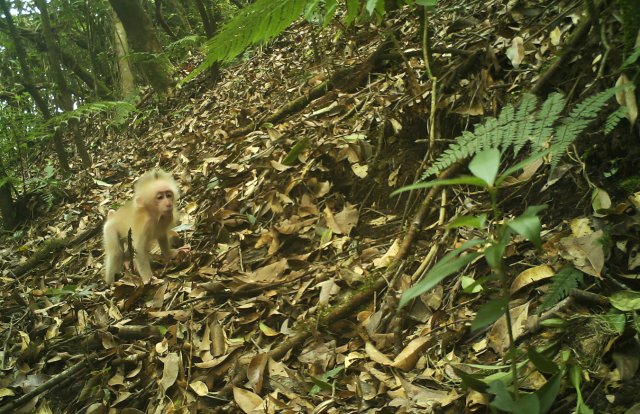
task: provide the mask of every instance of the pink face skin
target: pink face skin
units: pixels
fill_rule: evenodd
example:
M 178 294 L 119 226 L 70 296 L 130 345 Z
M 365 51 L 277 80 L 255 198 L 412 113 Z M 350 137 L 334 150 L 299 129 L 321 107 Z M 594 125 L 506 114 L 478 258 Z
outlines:
M 157 209 L 160 213 L 162 215 L 168 214 L 172 213 L 173 209 L 174 198 L 172 190 L 164 190 L 156 192 L 155 198 L 155 202 Z

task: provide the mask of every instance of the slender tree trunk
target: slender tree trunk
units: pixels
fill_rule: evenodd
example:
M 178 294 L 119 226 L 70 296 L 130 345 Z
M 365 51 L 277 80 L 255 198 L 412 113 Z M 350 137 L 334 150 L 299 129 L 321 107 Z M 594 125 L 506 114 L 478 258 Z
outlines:
M 155 15 L 157 20 L 160 25 L 174 42 L 178 39 L 177 37 L 173 32 L 163 17 L 161 7 L 162 9 L 162 0 L 155 0 Z
M 22 71 L 22 80 L 24 88 L 30 95 L 43 116 L 46 121 L 52 117 L 47 103 L 40 94 L 33 81 L 33 77 L 29 66 L 27 62 L 26 54 L 20 38 L 17 33 L 7 0 L 0 0 L 0 8 L 4 14 L 9 32 L 14 44 L 20 67 Z M 54 149 L 58 157 L 61 169 L 66 172 L 70 171 L 68 159 L 61 136 L 55 133 L 53 135 Z
M 127 96 L 133 92 L 135 88 L 134 77 L 131 68 L 131 63 L 129 55 L 127 36 L 126 32 L 122 23 L 118 18 L 116 13 L 112 9 L 112 17 L 114 32 L 114 40 L 117 63 L 119 71 L 121 96 Z
M 214 24 L 211 20 L 208 13 L 202 0 L 194 0 L 197 9 L 201 17 L 206 36 L 209 39 L 213 37 L 215 33 L 215 29 Z
M 61 68 L 61 61 L 57 51 L 53 32 L 51 29 L 50 20 L 45 0 L 35 0 L 36 7 L 40 10 L 41 20 L 43 33 L 48 53 L 52 75 L 58 89 L 57 94 L 59 105 L 67 112 L 73 111 L 74 107 L 72 97 L 65 78 Z M 83 168 L 90 168 L 92 164 L 91 157 L 88 152 L 85 141 L 79 133 L 76 120 L 72 120 L 69 124 L 72 138 L 82 162 Z M 58 131 L 56 131 L 55 135 L 58 135 Z
M 12 196 L 12 186 L 6 181 L 6 177 L 0 174 L 0 195 L 0 213 L 2 217 L 5 230 L 6 229 L 12 229 L 16 227 L 18 223 L 18 217 L 15 203 Z
M 128 38 L 134 51 L 143 54 L 147 54 L 148 58 L 138 64 L 147 79 L 157 93 L 164 94 L 173 83 L 171 75 L 173 70 L 172 65 L 166 55 L 164 55 L 162 47 L 157 37 L 150 19 L 146 14 L 139 0 L 108 0 L 121 21 L 125 29 Z

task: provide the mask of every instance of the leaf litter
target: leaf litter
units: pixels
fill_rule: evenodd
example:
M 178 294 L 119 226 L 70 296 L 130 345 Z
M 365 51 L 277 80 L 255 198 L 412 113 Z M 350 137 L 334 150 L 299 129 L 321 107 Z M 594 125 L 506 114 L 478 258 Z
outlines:
M 488 203 L 463 189 L 447 196 L 459 202 L 440 206 L 441 218 L 430 215 L 409 254 L 403 243 L 416 201 L 407 196 L 387 197 L 394 188 L 415 182 L 426 148 L 424 144 L 430 87 L 422 72 L 418 25 L 405 10 L 387 16 L 405 53 L 406 64 L 383 62 L 365 83 L 332 90 L 276 124 L 262 124 L 260 120 L 302 95 L 342 67 L 362 63 L 384 42 L 382 34 L 370 29 L 364 38 L 344 38 L 335 45 L 333 29 L 318 34 L 315 27 L 297 22 L 285 35 L 223 71 L 221 81 L 211 89 L 205 79 L 196 79 L 171 95 L 156 115 L 152 103 L 145 104 L 126 132 L 111 127 L 103 120 L 86 131 L 95 138 L 96 162 L 90 171 L 80 173 L 65 204 L 32 223 L 18 243 L 9 240 L 0 251 L 1 283 L 0 408 L 37 389 L 15 412 L 45 411 L 126 412 L 414 412 L 481 412 L 489 403 L 486 394 L 462 389 L 456 369 L 471 370 L 470 365 L 501 365 L 507 342 L 504 317 L 478 335 L 470 335 L 468 328 L 483 298 L 476 290 L 467 291 L 456 276 L 415 299 L 403 314 L 397 312 L 397 291 L 407 290 L 432 263 L 431 254 L 441 256 L 473 237 L 465 230 L 439 231 L 457 213 L 453 209 L 482 210 Z M 536 21 L 511 10 L 469 25 L 456 19 L 455 7 L 433 17 L 436 36 L 437 55 L 443 75 L 439 110 L 452 118 L 444 127 L 458 132 L 470 117 L 491 112 L 505 104 L 504 90 L 522 90 L 538 76 L 537 69 L 561 50 L 559 46 L 576 24 L 567 22 L 552 29 L 544 25 L 572 3 L 559 2 Z M 586 216 L 577 214 L 574 198 L 554 201 L 557 212 L 543 232 L 542 255 L 536 256 L 534 247 L 519 240 L 506 249 L 514 272 L 511 327 L 517 339 L 538 345 L 536 320 L 535 309 L 553 274 L 568 262 L 598 283 L 610 267 L 635 280 L 639 247 L 627 229 L 637 229 L 637 205 L 604 206 Z M 47 257 L 38 266 L 14 278 L 14 271 L 50 239 L 78 236 L 99 225 L 109 208 L 130 196 L 133 178 L 156 163 L 174 172 L 184 195 L 179 236 L 194 252 L 185 262 L 155 267 L 156 278 L 147 286 L 129 271 L 109 290 L 102 284 L 100 236 Z M 622 335 L 603 331 L 594 318 L 597 311 L 577 299 L 555 311 L 575 326 L 573 340 L 560 341 L 593 369 L 591 374 L 617 388 L 638 371 L 637 349 Z M 534 170 L 512 182 L 516 209 L 522 186 L 539 184 L 543 177 Z M 617 309 L 638 310 L 638 297 L 620 293 L 610 299 Z M 315 36 L 325 53 L 321 62 L 313 62 L 309 48 L 298 40 Z M 459 275 L 471 280 L 484 276 L 487 267 L 475 260 Z M 538 371 L 531 371 L 524 386 L 538 389 L 546 380 Z M 613 245 L 601 242 L 603 226 L 618 228 Z M 473 61 L 480 55 L 496 69 L 492 73 Z M 614 365 L 600 361 L 615 343 Z M 548 201 L 554 188 L 564 185 L 560 180 L 539 197 Z M 487 2 L 467 12 L 481 17 Z M 618 98 L 635 109 L 632 96 Z M 234 136 L 252 123 L 260 126 Z M 613 254 L 620 260 L 605 264 Z

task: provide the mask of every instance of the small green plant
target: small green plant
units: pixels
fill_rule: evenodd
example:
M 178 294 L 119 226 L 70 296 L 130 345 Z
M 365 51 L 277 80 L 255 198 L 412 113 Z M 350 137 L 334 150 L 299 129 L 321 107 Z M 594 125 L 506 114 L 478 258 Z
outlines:
M 541 247 L 541 222 L 538 214 L 547 206 L 543 205 L 528 206 L 519 216 L 509 217 L 498 209 L 498 191 L 502 183 L 511 175 L 534 161 L 551 153 L 552 148 L 537 153 L 500 173 L 501 154 L 497 148 L 489 148 L 476 153 L 468 166 L 472 175 L 417 183 L 397 190 L 394 194 L 406 190 L 448 185 L 468 185 L 482 188 L 490 194 L 491 216 L 485 214 L 459 217 L 450 223 L 449 227 L 467 226 L 482 230 L 483 237 L 467 241 L 461 246 L 447 254 L 437 263 L 413 286 L 402 294 L 399 304 L 402 308 L 415 298 L 429 290 L 476 259 L 483 256 L 491 271 L 489 275 L 476 281 L 479 286 L 490 280 L 498 280 L 502 288 L 499 296 L 480 307 L 470 327 L 473 331 L 489 326 L 504 316 L 509 340 L 509 350 L 506 357 L 510 362 L 508 371 L 501 370 L 497 373 L 480 378 L 456 368 L 456 372 L 466 386 L 496 396 L 490 405 L 495 410 L 513 413 L 544 413 L 549 410 L 558 393 L 563 376 L 569 371 L 571 380 L 577 388 L 580 377 L 572 374 L 580 370 L 579 366 L 569 364 L 569 354 L 565 355 L 564 361 L 560 366 L 531 348 L 526 356 L 516 346 L 509 306 L 510 299 L 509 276 L 504 264 L 505 250 L 513 238 L 519 235 L 530 241 L 537 249 Z M 544 386 L 532 393 L 522 393 L 519 389 L 519 378 L 530 361 L 542 372 L 553 375 Z M 589 412 L 579 394 L 578 405 L 582 413 Z M 562 295 L 570 283 L 566 282 L 564 289 L 558 289 L 558 295 Z

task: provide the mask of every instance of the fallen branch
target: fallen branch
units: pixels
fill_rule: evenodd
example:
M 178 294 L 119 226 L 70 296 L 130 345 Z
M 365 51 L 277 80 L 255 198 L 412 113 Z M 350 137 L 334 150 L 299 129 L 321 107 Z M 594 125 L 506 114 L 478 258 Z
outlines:
M 7 404 L 1 407 L 0 408 L 0 414 L 8 413 L 25 404 L 35 397 L 44 393 L 67 379 L 76 375 L 89 368 L 89 360 L 95 359 L 94 355 L 87 358 L 57 375 L 51 378 L 33 390 L 11 401 Z
M 41 264 L 55 254 L 69 247 L 73 247 L 82 243 L 98 234 L 102 228 L 103 220 L 95 226 L 86 230 L 75 238 L 66 237 L 68 238 L 51 239 L 44 242 L 42 247 L 37 251 L 25 262 L 12 271 L 13 276 L 17 279 Z

